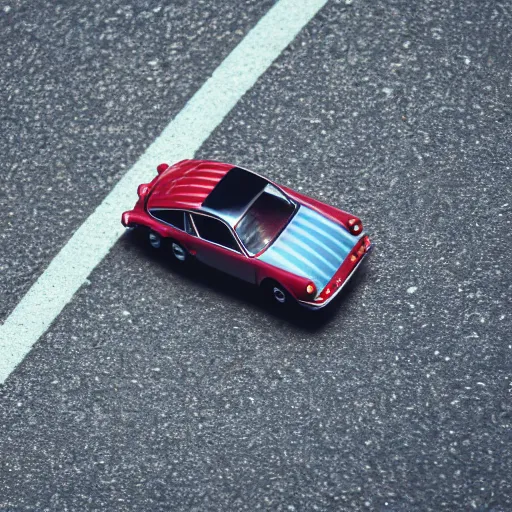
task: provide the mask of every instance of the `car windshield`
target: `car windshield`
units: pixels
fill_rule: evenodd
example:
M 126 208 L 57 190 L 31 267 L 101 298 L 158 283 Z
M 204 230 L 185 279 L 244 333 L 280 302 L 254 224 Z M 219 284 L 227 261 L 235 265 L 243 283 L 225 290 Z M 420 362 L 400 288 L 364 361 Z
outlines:
M 273 184 L 268 184 L 249 207 L 236 226 L 235 231 L 248 252 L 252 255 L 256 254 L 270 244 L 288 223 L 295 209 L 295 205 L 282 194 Z

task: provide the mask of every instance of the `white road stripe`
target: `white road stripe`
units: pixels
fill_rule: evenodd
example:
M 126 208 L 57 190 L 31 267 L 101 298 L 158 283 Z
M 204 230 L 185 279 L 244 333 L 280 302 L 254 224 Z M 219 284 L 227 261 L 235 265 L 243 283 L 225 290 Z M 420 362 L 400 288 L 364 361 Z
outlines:
M 279 0 L 255 26 L 221 64 L 120 181 L 98 207 L 73 235 L 30 289 L 0 328 L 0 383 L 4 382 L 79 289 L 87 277 L 109 251 L 123 232 L 119 217 L 123 211 L 131 208 L 136 200 L 136 189 L 139 184 L 150 180 L 155 175 L 155 166 L 164 161 L 171 163 L 193 157 L 195 153 L 241 98 L 319 10 L 326 4 L 328 0 Z

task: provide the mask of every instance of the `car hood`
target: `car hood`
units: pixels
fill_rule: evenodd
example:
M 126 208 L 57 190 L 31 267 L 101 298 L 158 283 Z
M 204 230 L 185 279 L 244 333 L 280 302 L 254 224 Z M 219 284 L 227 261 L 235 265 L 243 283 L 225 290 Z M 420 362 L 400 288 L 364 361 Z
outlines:
M 297 275 L 312 279 L 319 293 L 327 285 L 361 236 L 353 236 L 340 224 L 305 206 L 301 205 L 293 218 L 280 235 L 268 249 L 259 256 L 260 260 L 267 263 Z

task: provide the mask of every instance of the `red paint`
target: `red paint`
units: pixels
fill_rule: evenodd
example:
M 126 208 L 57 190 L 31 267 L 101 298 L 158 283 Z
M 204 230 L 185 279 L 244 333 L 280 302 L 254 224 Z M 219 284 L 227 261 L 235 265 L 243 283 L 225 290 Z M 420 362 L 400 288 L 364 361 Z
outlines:
M 152 182 L 152 191 L 148 200 L 147 208 L 175 208 L 198 209 L 215 186 L 230 169 L 234 167 L 233 165 L 211 161 L 189 160 L 184 160 L 168 168 Z
M 364 244 L 364 239 L 361 239 L 354 247 L 331 280 L 319 295 L 315 301 L 320 303 L 328 299 L 330 295 L 342 286 L 361 259 L 366 252 Z M 356 256 L 354 260 L 352 260 L 352 256 Z
M 200 210 L 203 202 L 217 184 L 234 165 L 214 161 L 196 160 L 183 160 L 171 166 L 160 164 L 157 169 L 158 175 L 148 184 L 141 184 L 138 189 L 139 198 L 133 210 L 122 213 L 122 223 L 126 226 L 143 225 L 165 237 L 170 238 L 182 244 L 192 256 L 200 256 L 206 254 L 216 267 L 222 270 L 235 271 L 246 279 L 260 285 L 267 279 L 275 281 L 283 287 L 297 300 L 320 307 L 343 285 L 351 273 L 372 246 L 368 236 L 363 237 L 354 247 L 326 287 L 313 299 L 318 290 L 308 294 L 307 288 L 313 284 L 310 279 L 289 272 L 264 262 L 259 259 L 221 247 L 156 220 L 148 214 L 148 210 L 154 208 L 176 208 L 191 211 Z M 361 220 L 346 212 L 299 193 L 289 188 L 275 184 L 293 199 L 351 230 L 356 224 L 362 228 Z
M 165 163 L 163 163 L 157 166 L 157 170 L 158 174 L 160 174 L 169 168 L 169 165 Z

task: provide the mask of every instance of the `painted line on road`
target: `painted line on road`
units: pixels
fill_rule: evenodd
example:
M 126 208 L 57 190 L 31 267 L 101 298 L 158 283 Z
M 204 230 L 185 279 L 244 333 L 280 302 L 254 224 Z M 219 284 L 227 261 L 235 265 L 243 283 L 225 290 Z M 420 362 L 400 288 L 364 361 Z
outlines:
M 304 27 L 328 1 L 326 0 L 279 0 L 259 21 L 220 65 L 134 165 L 117 184 L 99 206 L 85 221 L 56 256 L 9 316 L 0 328 L 0 385 L 4 382 L 79 289 L 92 271 L 102 260 L 124 231 L 120 221 L 122 211 L 130 209 L 136 200 L 136 189 L 139 184 L 151 180 L 155 174 L 155 166 L 164 161 L 173 162 L 193 157 L 195 153 L 241 98 Z

